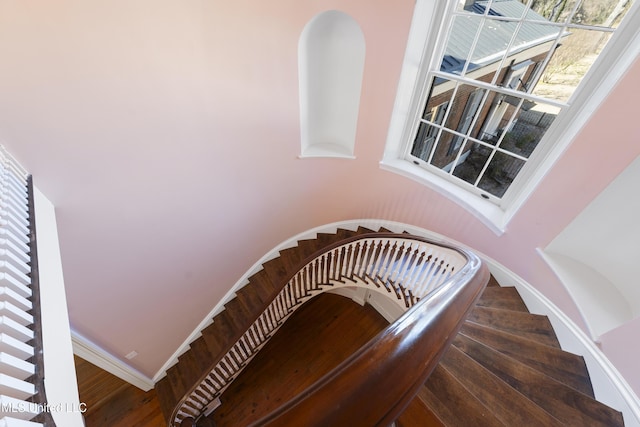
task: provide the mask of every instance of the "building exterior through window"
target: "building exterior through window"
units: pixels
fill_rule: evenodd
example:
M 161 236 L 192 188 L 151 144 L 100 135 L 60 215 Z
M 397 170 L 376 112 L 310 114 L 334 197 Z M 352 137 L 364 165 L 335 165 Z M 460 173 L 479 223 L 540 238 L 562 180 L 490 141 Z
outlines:
M 406 159 L 497 203 L 507 192 L 522 170 L 527 167 L 535 150 L 546 142 L 544 136 L 559 115 L 571 105 L 571 96 L 586 72 L 602 50 L 631 4 L 631 0 L 469 0 L 460 2 L 450 15 L 449 33 L 437 49 L 439 53 L 439 68 L 428 71 L 425 93 L 406 154 Z

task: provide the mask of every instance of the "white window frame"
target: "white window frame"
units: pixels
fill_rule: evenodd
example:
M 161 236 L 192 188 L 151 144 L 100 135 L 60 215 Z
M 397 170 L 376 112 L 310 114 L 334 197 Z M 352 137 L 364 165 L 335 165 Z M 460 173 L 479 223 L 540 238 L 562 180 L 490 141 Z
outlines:
M 541 144 L 529 160 L 530 166 L 520 174 L 512 184 L 509 193 L 497 203 L 486 199 L 450 181 L 407 160 L 405 155 L 413 141 L 416 119 L 422 114 L 421 103 L 429 86 L 426 77 L 428 70 L 438 67 L 449 23 L 448 17 L 458 4 L 458 0 L 417 0 L 413 18 L 383 158 L 380 163 L 381 168 L 394 172 L 424 184 L 466 208 L 498 235 L 504 232 L 509 222 L 560 156 L 570 144 L 617 83 L 640 55 L 640 0 L 635 2 L 603 51 L 570 99 L 570 105 L 548 130 L 543 140 L 557 141 L 553 144 Z

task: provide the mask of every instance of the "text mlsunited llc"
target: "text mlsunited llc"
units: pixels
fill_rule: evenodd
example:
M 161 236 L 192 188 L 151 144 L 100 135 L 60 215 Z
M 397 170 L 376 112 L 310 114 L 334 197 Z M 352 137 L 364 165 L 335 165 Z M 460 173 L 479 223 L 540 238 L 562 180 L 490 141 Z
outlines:
M 78 412 L 82 413 L 86 412 L 87 408 L 86 404 L 84 402 L 78 403 L 61 403 L 51 404 L 45 403 L 23 402 L 14 403 L 12 402 L 0 402 L 0 412 L 13 412 L 24 413 L 22 412 L 36 413 L 49 412 L 47 413 L 64 412 Z

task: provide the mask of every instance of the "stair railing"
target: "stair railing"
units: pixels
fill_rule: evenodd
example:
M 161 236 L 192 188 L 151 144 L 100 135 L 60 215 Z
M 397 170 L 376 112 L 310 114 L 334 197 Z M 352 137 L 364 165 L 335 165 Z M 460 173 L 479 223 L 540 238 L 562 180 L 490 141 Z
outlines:
M 42 347 L 42 325 L 40 317 L 38 266 L 35 242 L 35 228 L 32 180 L 4 149 L 0 146 L 0 338 L 2 357 L 0 368 L 2 391 L 0 395 L 0 419 L 7 425 L 28 425 L 54 427 L 55 423 L 47 406 L 44 385 L 44 365 Z
M 224 391 L 297 308 L 316 295 L 340 287 L 361 287 L 382 293 L 397 302 L 407 312 L 366 346 L 284 408 L 287 417 L 307 411 L 307 405 L 329 408 L 348 396 L 336 396 L 335 390 L 326 392 L 323 387 L 335 387 L 334 381 L 348 381 L 356 387 L 346 400 L 357 407 L 361 393 L 376 389 L 370 381 L 386 385 L 380 389 L 387 409 L 389 404 L 387 389 L 394 390 L 393 406 L 398 408 L 409 401 L 421 383 L 431 371 L 469 309 L 488 281 L 488 273 L 477 256 L 471 252 L 443 243 L 405 234 L 383 233 L 373 233 L 355 236 L 329 246 L 307 258 L 271 302 L 230 349 L 219 359 L 211 370 L 178 404 L 171 418 L 173 425 L 180 426 L 211 412 L 211 405 Z M 391 375 L 391 381 L 404 380 L 391 386 L 378 375 L 373 376 L 370 370 L 377 372 L 381 369 Z M 279 412 L 263 422 L 271 422 L 284 416 Z M 361 360 L 377 360 L 375 369 Z M 410 372 L 396 372 L 417 364 Z M 366 374 L 364 378 L 359 379 L 359 374 Z

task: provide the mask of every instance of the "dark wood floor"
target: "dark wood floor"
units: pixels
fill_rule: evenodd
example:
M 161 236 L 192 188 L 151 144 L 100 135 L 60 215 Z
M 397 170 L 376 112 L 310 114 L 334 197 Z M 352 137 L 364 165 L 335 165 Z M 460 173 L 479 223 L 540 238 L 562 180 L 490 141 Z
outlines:
M 86 403 L 85 422 L 87 427 L 166 427 L 154 390 L 145 392 L 113 375 L 76 356 L 75 361 L 80 401 Z
M 314 298 L 297 311 L 225 392 L 222 406 L 212 415 L 217 426 L 243 426 L 265 415 L 304 389 L 338 364 L 388 325 L 387 321 L 370 306 L 363 307 L 340 295 L 323 294 Z M 146 393 L 76 356 L 76 367 L 81 401 L 88 407 L 85 417 L 87 427 L 166 427 L 153 389 Z
M 370 306 L 363 307 L 342 296 L 330 294 L 320 294 L 296 311 L 225 392 L 222 397 L 222 404 L 212 415 L 217 427 L 234 426 L 245 426 L 267 414 L 298 394 L 336 366 L 387 326 L 388 322 Z

